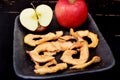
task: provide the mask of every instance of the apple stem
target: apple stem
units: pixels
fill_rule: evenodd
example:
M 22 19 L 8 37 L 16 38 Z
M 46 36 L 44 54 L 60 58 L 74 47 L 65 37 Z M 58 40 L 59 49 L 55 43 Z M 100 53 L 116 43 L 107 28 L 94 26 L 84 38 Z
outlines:
M 31 1 L 31 4 L 34 10 L 37 17 L 38 20 L 38 16 L 37 13 L 35 9 L 35 7 Z
M 31 4 L 34 9 L 35 9 L 35 7 L 31 1 L 30 5 Z
M 36 11 L 35 7 L 31 1 L 30 5 L 31 4 L 35 12 L 37 19 L 39 28 L 40 26 L 41 28 L 41 26 L 38 20 L 39 18 Z
M 70 4 L 74 4 L 76 0 L 69 0 Z

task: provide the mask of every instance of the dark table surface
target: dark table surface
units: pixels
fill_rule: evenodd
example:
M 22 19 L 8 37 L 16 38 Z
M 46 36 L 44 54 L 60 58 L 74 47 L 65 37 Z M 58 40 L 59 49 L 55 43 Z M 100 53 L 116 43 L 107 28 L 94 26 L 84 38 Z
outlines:
M 120 24 L 120 16 L 100 16 L 92 15 L 93 18 L 97 25 L 103 36 L 107 42 L 110 48 L 115 59 L 115 65 L 111 68 L 108 70 L 107 70 L 100 72 L 88 74 L 82 75 L 78 75 L 65 78 L 59 78 L 60 80 L 62 79 L 66 79 L 70 80 L 74 79 L 79 80 L 87 80 L 85 79 L 93 80 L 97 80 L 99 79 L 104 80 L 102 79 L 107 80 L 112 80 L 116 78 L 120 79 L 118 78 L 120 77 L 116 74 L 120 72 L 120 68 L 119 64 L 120 58 L 120 28 L 119 30 Z M 18 14 L 19 13 L 0 13 L 0 79 L 3 80 L 1 79 L 8 80 L 6 79 L 15 80 L 23 80 L 23 79 L 15 75 L 17 74 L 14 73 L 13 64 L 13 37 L 14 21 L 15 19 Z

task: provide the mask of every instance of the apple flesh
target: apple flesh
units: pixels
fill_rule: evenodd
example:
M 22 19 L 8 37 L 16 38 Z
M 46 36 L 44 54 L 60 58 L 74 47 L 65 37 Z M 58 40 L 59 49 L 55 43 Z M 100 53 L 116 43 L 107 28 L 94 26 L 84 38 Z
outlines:
M 31 8 L 27 8 L 21 11 L 20 16 L 20 21 L 23 26 L 27 29 L 31 31 L 35 31 L 38 32 L 46 30 L 50 23 L 51 23 L 53 15 L 53 12 L 50 6 L 43 4 L 39 5 L 35 8 L 37 9 Z
M 86 4 L 84 0 L 58 0 L 58 1 L 55 6 L 55 14 L 57 21 L 62 27 L 67 28 L 76 28 L 80 26 L 86 21 L 88 14 L 88 9 Z

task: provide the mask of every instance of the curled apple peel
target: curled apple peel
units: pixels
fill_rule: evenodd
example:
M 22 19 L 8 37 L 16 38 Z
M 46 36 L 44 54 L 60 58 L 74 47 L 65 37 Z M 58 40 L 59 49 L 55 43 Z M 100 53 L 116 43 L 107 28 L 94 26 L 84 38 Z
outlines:
M 42 5 L 39 5 L 35 8 L 37 9 L 31 8 L 27 8 L 21 11 L 20 16 L 20 21 L 22 25 L 26 28 L 31 31 L 42 31 L 46 29 L 48 27 L 52 20 L 53 15 L 53 11 L 52 11 L 51 7 L 45 4 L 40 4 Z

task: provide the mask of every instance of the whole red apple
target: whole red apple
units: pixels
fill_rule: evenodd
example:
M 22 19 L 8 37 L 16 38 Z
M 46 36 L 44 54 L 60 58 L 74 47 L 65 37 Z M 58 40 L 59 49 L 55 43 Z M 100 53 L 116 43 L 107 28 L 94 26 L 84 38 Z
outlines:
M 55 6 L 55 14 L 57 21 L 62 27 L 67 28 L 76 28 L 80 26 L 86 21 L 88 14 L 88 8 L 85 1 L 83 0 L 58 0 Z

